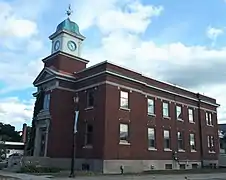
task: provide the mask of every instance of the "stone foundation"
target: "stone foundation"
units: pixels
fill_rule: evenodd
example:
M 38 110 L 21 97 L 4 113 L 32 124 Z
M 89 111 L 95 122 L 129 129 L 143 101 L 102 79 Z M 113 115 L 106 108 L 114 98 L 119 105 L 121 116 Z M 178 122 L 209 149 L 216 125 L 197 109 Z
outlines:
M 200 168 L 201 166 L 201 161 L 197 160 L 198 161 L 189 161 L 191 160 L 184 161 L 180 161 L 180 164 L 172 160 L 109 160 L 87 159 L 76 159 L 75 162 L 75 169 L 78 170 L 88 170 L 96 172 L 100 172 L 106 174 L 117 174 L 121 173 L 121 171 L 120 167 L 123 167 L 124 173 L 136 173 L 153 170 L 166 170 L 171 169 L 175 170 L 184 169 L 191 169 Z M 71 159 L 58 158 L 38 157 L 24 157 L 24 160 L 25 164 L 29 164 L 38 165 L 46 167 L 53 167 L 60 168 L 65 170 L 69 170 L 70 168 L 71 163 Z M 205 160 L 203 165 L 216 164 L 217 167 L 218 165 L 218 160 L 209 161 Z

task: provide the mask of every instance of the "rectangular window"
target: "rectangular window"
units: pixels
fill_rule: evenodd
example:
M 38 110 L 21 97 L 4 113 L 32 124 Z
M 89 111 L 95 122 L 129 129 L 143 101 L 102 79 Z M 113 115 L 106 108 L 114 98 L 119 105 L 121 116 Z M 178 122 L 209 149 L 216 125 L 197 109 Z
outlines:
M 194 123 L 194 118 L 193 109 L 189 108 L 188 111 L 189 122 L 192 123 Z
M 163 117 L 169 117 L 169 103 L 165 102 L 163 102 Z
M 209 113 L 209 119 L 210 125 L 213 125 L 212 118 L 212 113 Z
M 129 143 L 129 128 L 128 124 L 120 124 L 120 143 Z
M 45 94 L 44 99 L 43 108 L 44 110 L 48 110 L 50 105 L 50 94 Z
M 207 145 L 208 143 L 209 152 L 214 152 L 214 136 L 210 135 L 208 136 L 207 137 L 207 143 L 208 141 Z
M 154 107 L 154 100 L 152 99 L 148 99 L 148 114 L 155 114 Z
M 170 149 L 171 148 L 170 143 L 170 131 L 168 130 L 164 130 L 164 149 Z
M 167 170 L 172 169 L 172 164 L 165 164 L 165 169 Z
M 186 169 L 186 165 L 184 164 L 180 164 L 180 169 Z
M 212 113 L 208 112 L 206 112 L 206 121 L 207 125 L 213 125 L 212 118 Z
M 190 135 L 190 145 L 191 151 L 195 151 L 196 150 L 195 141 L 195 135 L 196 134 L 192 133 Z
M 177 119 L 182 120 L 182 107 L 178 105 L 176 107 L 176 115 Z
M 184 136 L 183 132 L 178 131 L 177 137 L 178 139 L 178 150 L 184 150 Z
M 155 129 L 153 128 L 148 128 L 148 149 L 155 149 L 156 148 L 155 145 Z
M 197 169 L 198 168 L 198 164 L 192 164 L 192 169 Z
M 92 145 L 93 141 L 93 126 L 90 124 L 86 123 L 85 138 L 85 146 L 90 145 Z
M 209 125 L 209 117 L 208 112 L 204 113 L 206 114 L 206 124 Z
M 87 107 L 94 107 L 94 91 L 93 90 L 89 90 L 87 93 Z
M 128 110 L 129 106 L 129 102 L 128 97 L 129 99 L 128 95 L 129 96 L 128 92 L 122 91 L 120 91 L 120 107 L 123 108 L 127 108 Z

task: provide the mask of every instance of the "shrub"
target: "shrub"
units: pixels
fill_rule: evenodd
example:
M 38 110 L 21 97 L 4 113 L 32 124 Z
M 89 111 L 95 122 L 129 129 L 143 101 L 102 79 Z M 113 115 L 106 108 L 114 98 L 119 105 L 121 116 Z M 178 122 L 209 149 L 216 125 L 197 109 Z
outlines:
M 39 167 L 32 165 L 27 165 L 23 167 L 22 167 L 20 171 L 22 173 L 56 173 L 61 171 L 62 170 L 58 168 L 48 167 Z

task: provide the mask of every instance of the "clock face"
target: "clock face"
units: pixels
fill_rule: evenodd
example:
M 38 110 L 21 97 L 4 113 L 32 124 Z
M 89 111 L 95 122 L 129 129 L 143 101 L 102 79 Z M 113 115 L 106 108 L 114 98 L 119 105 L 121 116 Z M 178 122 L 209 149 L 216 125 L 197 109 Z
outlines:
M 59 50 L 60 46 L 60 42 L 61 41 L 57 40 L 54 45 L 54 49 L 55 51 Z
M 69 50 L 74 51 L 77 49 L 77 46 L 75 42 L 73 41 L 68 41 L 67 45 L 69 49 Z

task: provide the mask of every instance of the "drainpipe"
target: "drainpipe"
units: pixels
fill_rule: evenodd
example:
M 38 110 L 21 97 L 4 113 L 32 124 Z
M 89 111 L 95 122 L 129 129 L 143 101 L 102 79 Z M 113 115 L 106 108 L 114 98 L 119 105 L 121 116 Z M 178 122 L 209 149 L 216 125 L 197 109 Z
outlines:
M 198 103 L 197 102 L 198 108 L 198 117 L 199 127 L 200 137 L 199 135 L 200 139 L 200 148 L 201 162 L 201 166 L 203 169 L 203 145 L 202 141 L 203 143 L 202 136 L 202 125 L 201 110 L 201 102 L 200 95 L 201 94 L 197 93 Z
M 175 114 L 176 110 L 176 104 L 177 106 L 176 101 L 176 95 L 172 96 L 174 97 L 174 109 L 175 119 L 174 126 L 176 133 L 176 141 L 173 142 L 176 142 L 176 147 L 174 147 L 175 149 L 176 150 L 172 151 L 172 157 L 175 162 L 179 164 L 177 165 L 180 165 L 180 160 L 178 154 L 178 149 L 179 151 L 178 144 L 178 131 L 177 126 L 178 128 L 177 123 L 178 123 L 177 120 L 177 114 Z M 175 83 L 174 88 L 174 92 L 177 93 L 177 87 Z M 182 112 L 181 112 L 183 115 L 183 109 L 182 107 Z M 172 134 L 172 131 L 171 132 Z

